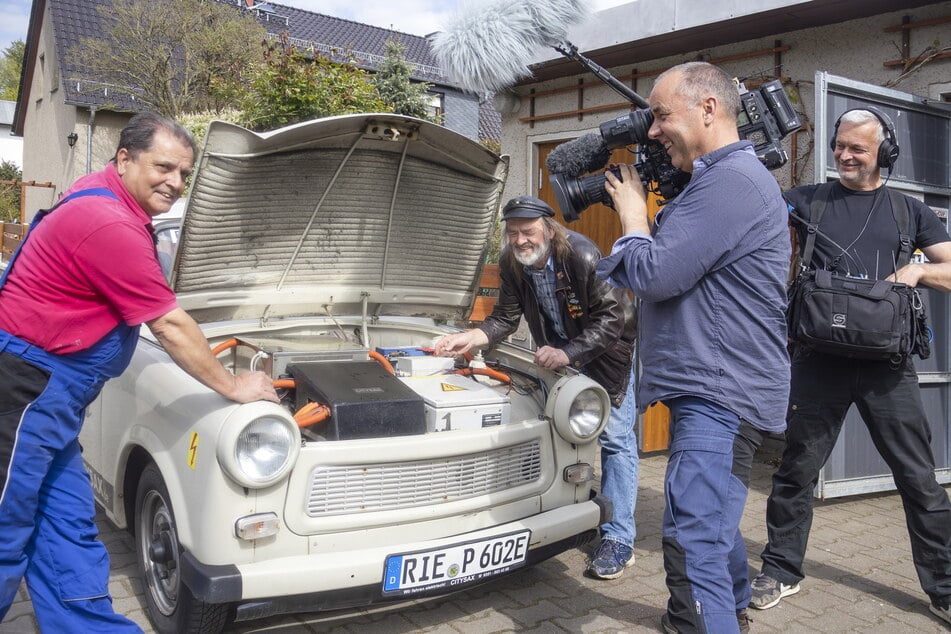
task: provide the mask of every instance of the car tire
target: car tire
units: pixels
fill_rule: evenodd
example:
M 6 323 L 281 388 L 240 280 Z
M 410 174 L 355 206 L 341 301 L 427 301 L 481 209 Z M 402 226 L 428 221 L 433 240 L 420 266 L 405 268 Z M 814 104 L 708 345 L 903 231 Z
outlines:
M 217 634 L 230 622 L 230 605 L 211 604 L 198 600 L 182 581 L 180 573 L 180 558 L 182 551 L 166 485 L 157 467 L 150 463 L 143 471 L 137 487 L 134 524 L 137 561 L 144 588 L 150 617 L 157 632 L 161 634 Z

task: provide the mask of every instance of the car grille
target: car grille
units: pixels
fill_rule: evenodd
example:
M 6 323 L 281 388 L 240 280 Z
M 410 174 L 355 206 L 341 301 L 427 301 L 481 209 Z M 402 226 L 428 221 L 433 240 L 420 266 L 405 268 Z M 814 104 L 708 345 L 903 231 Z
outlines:
M 306 511 L 309 516 L 316 517 L 357 512 L 386 511 L 451 502 L 488 494 L 535 482 L 541 477 L 541 443 L 536 440 L 500 449 L 434 460 L 363 465 L 319 466 L 312 472 Z

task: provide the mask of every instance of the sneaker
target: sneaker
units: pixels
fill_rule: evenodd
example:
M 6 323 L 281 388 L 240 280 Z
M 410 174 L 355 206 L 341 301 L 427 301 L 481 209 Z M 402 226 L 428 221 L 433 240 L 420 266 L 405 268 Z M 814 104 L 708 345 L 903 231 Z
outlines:
M 604 539 L 600 543 L 593 556 L 586 570 L 591 576 L 601 579 L 614 579 L 620 577 L 623 572 L 624 568 L 634 564 L 634 554 L 632 548 L 613 540 Z
M 752 595 L 749 606 L 755 609 L 764 610 L 773 607 L 779 603 L 782 598 L 796 594 L 800 591 L 800 586 L 798 583 L 792 586 L 784 584 L 773 578 L 761 573 L 754 578 L 751 584 L 752 591 Z
M 749 617 L 746 609 L 737 611 L 736 616 L 740 634 L 748 634 L 750 631 L 750 624 L 752 620 Z M 676 628 L 670 621 L 669 615 L 665 612 L 661 618 L 661 626 L 665 634 L 679 634 L 679 632 Z
M 929 608 L 931 612 L 946 623 L 951 624 L 951 604 L 945 604 L 940 606 L 936 604 L 932 603 Z

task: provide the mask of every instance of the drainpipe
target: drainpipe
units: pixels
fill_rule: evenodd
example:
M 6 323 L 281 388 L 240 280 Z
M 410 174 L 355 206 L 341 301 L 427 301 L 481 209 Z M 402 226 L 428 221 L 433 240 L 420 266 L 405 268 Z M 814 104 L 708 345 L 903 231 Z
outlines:
M 86 139 L 87 137 L 86 158 L 86 173 L 87 175 L 91 173 L 92 148 L 92 136 L 94 120 L 95 120 L 96 110 L 95 106 L 89 106 L 89 118 L 87 124 Z

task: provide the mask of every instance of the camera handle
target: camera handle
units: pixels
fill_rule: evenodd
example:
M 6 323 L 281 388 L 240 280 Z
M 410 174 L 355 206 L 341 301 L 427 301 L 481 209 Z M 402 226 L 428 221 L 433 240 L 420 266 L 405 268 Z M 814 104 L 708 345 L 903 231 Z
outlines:
M 627 100 L 640 108 L 649 108 L 649 103 L 634 91 L 601 67 L 588 58 L 578 52 L 577 47 L 570 42 L 566 41 L 559 45 L 552 46 L 554 49 L 569 59 L 576 61 L 584 65 L 601 80 Z

